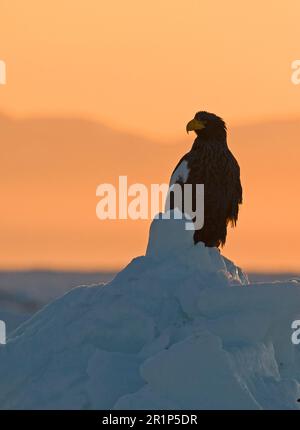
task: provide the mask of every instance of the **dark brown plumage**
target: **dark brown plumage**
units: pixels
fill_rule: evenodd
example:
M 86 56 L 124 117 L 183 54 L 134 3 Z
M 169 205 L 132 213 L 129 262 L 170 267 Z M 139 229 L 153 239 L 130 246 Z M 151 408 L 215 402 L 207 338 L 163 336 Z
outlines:
M 204 224 L 203 228 L 199 230 L 195 230 L 194 237 L 195 244 L 200 241 L 204 242 L 206 246 L 213 247 L 223 246 L 226 242 L 227 228 L 228 224 L 235 226 L 238 218 L 239 206 L 242 202 L 242 188 L 240 180 L 240 169 L 236 160 L 227 145 L 227 137 L 226 126 L 223 120 L 217 116 L 211 113 L 201 111 L 196 114 L 194 119 L 187 124 L 187 131 L 195 131 L 197 136 L 190 151 L 183 156 L 175 168 L 172 175 L 171 183 L 187 184 L 204 184 Z M 183 176 L 181 166 L 185 165 L 185 174 Z M 175 207 L 171 199 L 171 209 Z

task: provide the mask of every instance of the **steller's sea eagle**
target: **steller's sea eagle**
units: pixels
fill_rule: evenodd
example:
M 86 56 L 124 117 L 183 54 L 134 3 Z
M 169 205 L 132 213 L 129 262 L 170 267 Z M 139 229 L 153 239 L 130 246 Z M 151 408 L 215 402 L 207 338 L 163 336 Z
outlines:
M 228 223 L 235 227 L 238 218 L 239 206 L 242 202 L 242 188 L 240 180 L 240 169 L 237 161 L 227 146 L 227 134 L 225 122 L 219 117 L 214 114 L 202 111 L 196 113 L 195 117 L 187 124 L 186 128 L 187 132 L 194 131 L 197 136 L 190 151 L 183 156 L 173 171 L 170 182 L 170 187 L 176 183 L 181 185 L 186 184 L 204 184 L 204 224 L 202 228 L 194 231 L 194 244 L 200 241 L 209 247 L 217 247 L 222 246 L 226 243 L 227 227 Z M 170 209 L 174 209 L 174 200 L 170 202 Z

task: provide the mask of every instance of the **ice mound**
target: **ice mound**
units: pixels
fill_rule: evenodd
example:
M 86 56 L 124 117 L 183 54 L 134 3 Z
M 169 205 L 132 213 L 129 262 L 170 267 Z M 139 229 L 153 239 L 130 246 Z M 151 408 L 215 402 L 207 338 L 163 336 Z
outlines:
M 241 270 L 221 255 L 217 249 L 207 248 L 201 243 L 194 246 L 191 232 L 185 230 L 184 220 L 169 220 L 155 219 L 151 227 L 146 255 L 135 259 L 108 284 L 78 287 L 44 308 L 12 334 L 7 344 L 0 347 L 0 407 L 7 409 L 260 409 L 298 409 L 300 393 L 300 348 L 291 343 L 291 322 L 300 317 L 300 287 L 296 282 L 251 285 Z
M 176 209 L 170 213 L 167 213 L 170 218 L 163 219 L 161 213 L 154 219 L 151 225 L 146 255 L 151 260 L 163 265 L 165 261 L 173 265 L 172 272 L 175 268 L 178 264 L 184 272 L 190 271 L 194 274 L 199 273 L 207 273 L 224 276 L 231 280 L 241 284 L 248 284 L 248 278 L 244 273 L 229 260 L 221 256 L 217 248 L 206 248 L 203 243 L 198 243 L 195 248 L 193 237 L 194 231 L 186 230 L 186 220 L 180 217 L 180 212 Z

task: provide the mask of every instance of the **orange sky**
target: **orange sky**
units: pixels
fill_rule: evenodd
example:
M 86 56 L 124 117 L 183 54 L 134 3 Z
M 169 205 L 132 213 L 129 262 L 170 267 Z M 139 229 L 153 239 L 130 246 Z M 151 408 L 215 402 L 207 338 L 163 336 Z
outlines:
M 300 118 L 300 86 L 291 84 L 291 62 L 300 57 L 300 2 L 296 0 L 255 0 L 247 3 L 236 0 L 153 0 L 148 2 L 139 0 L 114 1 L 90 0 L 0 0 L 0 59 L 7 63 L 7 86 L 0 86 L 0 112 L 16 118 L 61 117 L 93 119 L 116 130 L 139 134 L 156 147 L 160 144 L 176 144 L 184 139 L 184 126 L 197 109 L 206 109 L 222 115 L 231 128 L 235 126 Z M 135 223 L 122 224 L 118 233 L 124 232 L 123 243 L 114 249 L 113 228 L 96 231 L 94 212 L 96 202 L 94 191 L 99 182 L 108 180 L 100 175 L 86 181 L 88 167 L 76 179 L 86 194 L 87 208 L 70 224 L 69 214 L 76 195 L 75 189 L 70 192 L 73 201 L 69 200 L 66 189 L 49 177 L 45 185 L 51 195 L 52 209 L 47 207 L 47 217 L 37 215 L 36 205 L 42 192 L 38 187 L 37 180 L 24 165 L 14 181 L 8 174 L 1 183 L 4 206 L 0 235 L 6 246 L 0 254 L 0 267 L 68 267 L 87 268 L 120 266 L 143 252 L 147 238 L 148 224 L 137 227 L 138 235 L 134 233 Z M 272 270 L 299 268 L 298 242 L 294 240 L 294 230 L 299 232 L 298 213 L 292 205 L 285 209 L 292 214 L 288 227 L 272 220 L 264 232 L 254 220 L 263 203 L 269 215 L 265 194 L 261 193 L 259 183 L 264 182 L 263 159 L 259 161 L 257 179 L 246 172 L 249 148 L 244 152 L 245 134 L 241 133 L 234 143 L 234 148 L 245 168 L 244 184 L 249 193 L 242 214 L 240 229 L 235 231 L 225 253 L 247 267 Z M 5 132 L 0 138 L 1 153 L 5 152 L 5 145 L 22 144 L 22 136 L 26 135 L 26 145 L 37 144 L 31 156 L 33 168 L 37 171 L 44 154 L 38 154 L 38 133 L 46 140 L 48 123 L 43 131 L 37 131 L 34 119 L 26 125 L 16 122 L 14 135 L 5 121 Z M 23 189 L 31 198 L 22 218 L 16 211 L 15 201 L 23 174 L 28 180 Z M 280 159 L 279 145 L 276 154 L 270 154 L 270 128 L 263 140 L 254 133 L 250 135 L 267 147 L 262 149 L 263 156 L 274 158 L 275 165 Z M 288 160 L 284 171 L 287 182 L 287 200 L 292 201 L 299 176 L 288 178 Z M 143 178 L 137 169 L 123 172 L 121 159 L 109 181 L 121 174 L 132 174 L 132 182 Z M 256 232 L 264 235 L 269 244 L 256 252 L 254 242 L 247 248 Z M 159 180 L 166 180 L 178 154 L 175 149 L 173 157 L 164 169 L 157 170 Z M 293 143 L 293 134 L 299 142 L 299 128 L 288 128 L 288 144 Z M 65 133 L 65 142 L 75 140 L 77 131 Z M 4 162 L 6 167 L 14 170 L 14 154 Z M 57 189 L 60 212 L 53 208 Z M 65 182 L 72 181 L 72 172 L 66 170 Z M 130 142 L 130 138 L 122 136 L 119 141 Z M 279 172 L 269 170 L 276 180 Z M 143 162 L 140 157 L 137 161 L 143 171 Z M 46 141 L 47 152 L 53 143 Z M 272 176 L 266 182 L 272 187 Z M 77 153 L 78 160 L 84 156 Z M 58 125 L 59 132 L 65 129 Z M 134 235 L 140 238 L 129 239 Z
M 182 134 L 182 126 L 190 114 L 201 107 L 220 113 L 230 122 L 246 122 L 263 118 L 288 117 L 299 113 L 300 87 L 290 84 L 291 62 L 300 57 L 300 2 L 296 0 L 256 0 L 245 2 L 238 0 L 155 0 L 147 2 L 138 0 L 53 0 L 49 1 L 31 0 L 0 0 L 0 58 L 6 60 L 8 69 L 8 86 L 0 89 L 0 110 L 26 115 L 46 113 L 63 114 L 75 113 L 99 119 L 115 126 L 157 136 L 172 137 Z

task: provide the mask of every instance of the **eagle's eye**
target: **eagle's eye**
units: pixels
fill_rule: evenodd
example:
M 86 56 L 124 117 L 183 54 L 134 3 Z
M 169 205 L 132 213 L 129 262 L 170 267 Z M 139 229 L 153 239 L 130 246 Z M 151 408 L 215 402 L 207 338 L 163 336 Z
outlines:
M 201 122 L 204 126 L 206 126 L 208 122 L 208 120 L 204 120 L 200 118 L 202 117 L 200 117 L 196 118 L 196 119 Z

